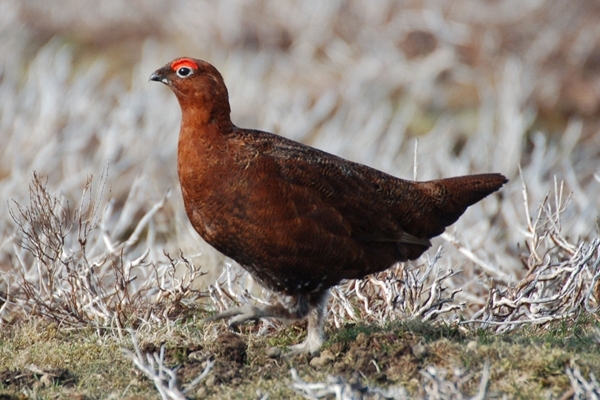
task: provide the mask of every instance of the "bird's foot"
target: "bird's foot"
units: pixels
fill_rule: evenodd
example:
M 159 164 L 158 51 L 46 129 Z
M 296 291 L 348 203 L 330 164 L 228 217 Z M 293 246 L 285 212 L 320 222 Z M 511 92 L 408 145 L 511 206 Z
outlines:
M 314 353 L 318 351 L 323 343 L 323 326 L 325 314 L 325 308 L 329 294 L 328 290 L 318 293 L 313 299 L 305 295 L 289 296 L 294 302 L 285 302 L 273 305 L 262 305 L 254 306 L 250 304 L 246 304 L 240 307 L 232 308 L 205 319 L 204 322 L 214 321 L 220 319 L 232 317 L 229 323 L 229 328 L 233 329 L 238 325 L 249 320 L 256 321 L 261 318 L 273 318 L 281 320 L 299 320 L 303 318 L 308 314 L 308 330 L 306 339 L 301 343 L 290 347 L 290 351 L 283 356 L 288 357 L 299 354 Z
M 289 351 L 282 356 L 288 358 L 301 354 L 312 354 L 317 352 L 321 347 L 324 341 L 322 335 L 317 331 L 309 331 L 307 336 L 305 340 L 301 343 L 291 346 Z
M 250 320 L 256 321 L 262 317 L 262 313 L 260 309 L 250 304 L 246 304 L 240 307 L 231 308 L 224 311 L 208 318 L 204 319 L 204 322 L 208 322 L 226 318 L 230 317 L 234 317 L 229 322 L 229 328 L 234 329 L 238 325 Z

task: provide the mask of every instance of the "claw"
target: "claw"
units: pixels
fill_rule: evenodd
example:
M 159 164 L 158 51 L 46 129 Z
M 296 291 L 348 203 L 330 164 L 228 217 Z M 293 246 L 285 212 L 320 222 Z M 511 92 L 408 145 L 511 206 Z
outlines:
M 230 317 L 233 317 L 229 324 L 229 328 L 234 328 L 238 325 L 246 321 L 251 320 L 257 321 L 256 320 L 260 319 L 261 315 L 260 309 L 249 304 L 239 307 L 231 308 L 203 320 L 204 323 L 218 320 Z
M 319 351 L 323 342 L 322 332 L 318 329 L 309 329 L 306 339 L 301 343 L 291 346 L 289 351 L 282 356 L 285 358 L 290 358 L 296 355 L 301 354 L 313 354 Z

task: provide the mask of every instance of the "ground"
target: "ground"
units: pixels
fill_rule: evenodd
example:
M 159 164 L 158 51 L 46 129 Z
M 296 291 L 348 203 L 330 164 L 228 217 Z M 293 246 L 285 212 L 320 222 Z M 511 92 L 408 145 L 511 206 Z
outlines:
M 204 334 L 201 323 L 188 322 L 164 332 L 138 333 L 142 352 L 158 353 L 161 345 L 166 345 L 165 366 L 177 368 L 178 380 L 183 387 L 202 372 L 208 359 L 214 360 L 214 367 L 206 379 L 187 396 L 205 399 L 242 398 L 255 399 L 265 395 L 272 399 L 285 398 L 303 398 L 292 387 L 293 382 L 290 370 L 295 368 L 303 382 L 325 382 L 328 375 L 340 377 L 358 391 L 371 387 L 387 388 L 401 386 L 412 396 L 422 395 L 428 381 L 422 371 L 434 367 L 438 376 L 444 374 L 464 395 L 473 395 L 478 391 L 485 362 L 489 359 L 491 377 L 488 392 L 490 398 L 506 396 L 510 398 L 559 398 L 572 388 L 564 369 L 576 365 L 586 377 L 591 372 L 600 375 L 600 360 L 597 356 L 598 346 L 595 330 L 600 325 L 596 319 L 581 319 L 573 323 L 558 323 L 546 329 L 524 328 L 508 335 L 490 335 L 482 331 L 471 331 L 455 326 L 438 326 L 417 322 L 398 322 L 383 327 L 348 324 L 337 330 L 329 330 L 329 338 L 320 353 L 312 356 L 301 355 L 288 359 L 278 356 L 274 348 L 282 348 L 301 339 L 304 331 L 302 324 L 281 327 L 264 335 L 256 336 L 257 327 L 247 325 L 238 335 L 220 327 L 216 341 Z M 138 399 L 143 398 L 160 398 L 152 382 L 142 375 L 122 353 L 119 348 L 131 348 L 130 338 L 118 339 L 113 333 L 99 333 L 91 329 L 57 329 L 56 324 L 30 323 L 5 329 L 0 336 L 0 398 L 5 399 L 70 397 L 83 399 L 100 397 Z

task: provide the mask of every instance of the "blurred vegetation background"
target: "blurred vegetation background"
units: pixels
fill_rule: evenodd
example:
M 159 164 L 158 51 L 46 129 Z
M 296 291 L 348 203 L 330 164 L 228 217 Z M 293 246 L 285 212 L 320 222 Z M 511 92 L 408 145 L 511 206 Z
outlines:
M 379 1 L 203 1 L 179 0 L 170 2 L 151 0 L 63 1 L 3 0 L 0 4 L 0 152 L 0 198 L 5 211 L 0 214 L 0 271 L 11 271 L 22 256 L 13 238 L 17 228 L 7 209 L 29 202 L 29 187 L 34 170 L 51 191 L 72 204 L 78 204 L 86 179 L 91 176 L 103 216 L 99 228 L 115 244 L 129 237 L 142 217 L 170 191 L 170 196 L 149 221 L 132 252 L 132 257 L 150 249 L 150 262 L 166 263 L 163 250 L 175 254 L 179 248 L 206 270 L 223 264 L 223 258 L 200 240 L 187 221 L 180 198 L 175 162 L 180 108 L 167 88 L 147 82 L 151 72 L 177 56 L 191 56 L 209 61 L 222 72 L 230 92 L 233 122 L 239 126 L 271 131 L 404 178 L 423 180 L 470 173 L 501 172 L 512 180 L 499 194 L 472 208 L 448 233 L 498 273 L 480 270 L 441 238 L 433 246 L 445 245 L 444 265 L 466 270 L 456 282 L 471 300 L 487 289 L 477 283 L 495 275 L 509 281 L 526 275 L 526 240 L 530 237 L 526 209 L 533 215 L 547 195 L 564 197 L 574 193 L 563 214 L 560 231 L 576 243 L 598 236 L 600 134 L 600 3 L 591 1 L 552 2 L 539 0 Z M 523 180 L 528 188 L 528 202 L 522 196 Z M 0 290 L 6 290 L 7 281 L 0 280 Z

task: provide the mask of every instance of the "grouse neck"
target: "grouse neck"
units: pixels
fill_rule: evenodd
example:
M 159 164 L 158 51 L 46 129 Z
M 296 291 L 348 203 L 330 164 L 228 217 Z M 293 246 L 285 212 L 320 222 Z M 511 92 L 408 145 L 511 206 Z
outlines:
M 187 104 L 181 104 L 182 116 L 182 129 L 189 129 L 193 131 L 202 131 L 208 129 L 214 130 L 215 128 L 223 134 L 226 134 L 231 132 L 234 126 L 230 118 L 228 103 L 226 108 L 222 106 L 218 106 L 210 103 L 205 103 L 200 106 L 196 106 Z

